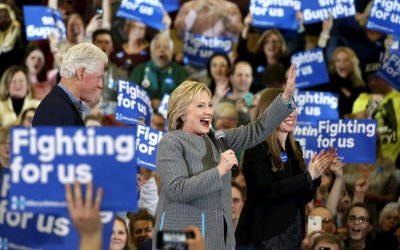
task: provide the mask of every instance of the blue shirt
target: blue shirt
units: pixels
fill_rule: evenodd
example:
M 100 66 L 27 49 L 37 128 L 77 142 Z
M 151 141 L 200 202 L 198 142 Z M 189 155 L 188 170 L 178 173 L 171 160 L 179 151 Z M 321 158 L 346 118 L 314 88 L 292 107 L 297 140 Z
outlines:
M 58 86 L 64 90 L 71 100 L 74 105 L 77 109 L 81 116 L 82 118 L 83 112 L 83 103 L 74 96 L 60 81 L 58 84 Z

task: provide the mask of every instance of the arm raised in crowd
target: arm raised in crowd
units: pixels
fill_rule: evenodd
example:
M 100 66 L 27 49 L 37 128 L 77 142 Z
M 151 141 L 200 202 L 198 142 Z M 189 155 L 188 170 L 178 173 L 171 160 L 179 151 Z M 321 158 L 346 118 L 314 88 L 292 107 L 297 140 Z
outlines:
M 72 188 L 68 183 L 66 186 L 66 197 L 67 205 L 70 217 L 75 227 L 79 234 L 80 238 L 79 250 L 100 250 L 102 247 L 102 237 L 103 227 L 100 218 L 100 210 L 103 192 L 101 188 L 96 189 L 96 194 L 93 201 L 93 182 L 87 183 L 87 187 L 85 197 L 82 196 L 82 192 L 81 185 L 77 182 L 75 182 Z

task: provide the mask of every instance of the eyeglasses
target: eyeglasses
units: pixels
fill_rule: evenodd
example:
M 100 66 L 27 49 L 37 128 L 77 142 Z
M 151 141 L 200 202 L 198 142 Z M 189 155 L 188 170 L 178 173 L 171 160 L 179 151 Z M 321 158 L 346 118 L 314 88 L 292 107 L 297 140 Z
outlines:
M 350 222 L 355 223 L 355 222 L 357 223 L 364 224 L 369 223 L 369 218 L 367 217 L 362 216 L 358 217 L 354 215 L 349 215 L 347 220 Z

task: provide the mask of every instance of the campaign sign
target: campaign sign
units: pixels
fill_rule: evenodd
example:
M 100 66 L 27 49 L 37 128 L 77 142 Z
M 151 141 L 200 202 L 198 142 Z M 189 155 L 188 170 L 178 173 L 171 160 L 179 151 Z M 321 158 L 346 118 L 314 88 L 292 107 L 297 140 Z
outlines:
M 163 3 L 164 9 L 168 12 L 172 12 L 177 11 L 180 7 L 180 5 L 179 0 L 161 0 L 162 5 Z
M 160 105 L 158 109 L 158 111 L 166 120 L 167 118 L 168 108 L 168 104 L 170 96 L 169 94 L 164 94 L 164 95 L 161 101 Z
M 395 53 L 390 54 L 390 56 L 385 60 L 383 64 L 379 69 L 377 73 L 377 75 L 381 77 L 382 78 L 394 88 L 398 91 L 400 91 L 400 51 L 396 51 Z
M 301 3 L 297 0 L 287 1 L 279 1 L 257 0 L 251 0 L 250 6 L 249 10 L 253 18 L 252 25 L 256 27 L 267 28 L 272 28 L 291 29 L 293 30 L 298 29 L 299 24 L 296 18 L 296 11 L 300 10 Z
M 318 152 L 317 147 L 316 139 L 317 137 L 317 123 L 313 122 L 306 122 L 298 121 L 295 128 L 294 132 L 294 136 L 297 141 L 299 141 L 301 148 L 302 148 L 303 156 L 306 166 L 308 166 L 308 163 L 311 159 L 314 154 Z
M 157 150 L 158 144 L 161 139 L 163 135 L 163 132 L 140 124 L 137 124 L 136 154 L 135 159 L 136 157 L 137 166 L 147 168 L 153 171 L 157 170 L 156 169 L 156 160 Z
M 122 0 L 121 4 L 117 12 L 117 16 L 135 21 L 141 22 L 149 26 L 159 30 L 164 30 L 167 28 L 163 22 L 162 23 L 165 11 L 163 6 L 159 0 Z
M 63 214 L 54 214 L 36 213 L 24 211 L 7 211 L 8 203 L 12 201 L 7 199 L 10 188 L 10 183 L 11 175 L 9 169 L 3 169 L 0 178 L 0 249 L 35 249 L 52 250 L 79 249 L 79 236 L 73 225 L 67 213 Z M 109 249 L 110 236 L 112 231 L 114 217 L 113 212 L 101 212 L 101 220 L 103 224 L 103 249 Z
M 298 115 L 297 120 L 300 121 L 316 121 L 322 119 L 339 119 L 338 108 L 338 95 L 328 92 L 304 91 L 299 91 L 297 90 L 295 94 L 296 107 L 297 115 Z
M 381 32 L 394 35 L 399 34 L 400 30 L 400 2 L 397 0 L 374 0 L 373 3 L 369 17 L 368 16 L 367 28 Z
M 44 40 L 48 38 L 51 33 L 55 33 L 59 38 L 61 40 L 65 39 L 66 33 L 65 25 L 63 21 L 62 16 L 58 10 L 52 9 L 45 6 L 41 6 L 37 5 L 33 6 L 28 5 L 24 5 L 23 8 L 25 24 L 26 38 L 28 40 Z
M 312 86 L 318 85 L 329 82 L 329 77 L 322 49 L 319 48 L 305 51 L 294 54 L 291 58 L 291 63 L 296 65 L 296 85 L 299 89 Z
M 354 2 L 354 0 L 309 0 L 305 1 L 302 1 L 301 7 L 304 19 L 304 24 L 308 24 L 320 22 L 327 19 L 328 19 L 331 15 L 333 19 L 337 19 L 352 16 L 354 16 L 356 13 Z
M 101 187 L 105 190 L 102 205 L 102 210 L 119 211 L 136 210 L 136 193 L 134 188 L 136 184 L 135 139 L 136 131 L 129 127 L 121 128 L 105 127 L 95 128 L 61 127 L 42 127 L 28 128 L 16 127 L 11 130 L 11 162 L 10 166 L 11 174 L 10 200 L 9 209 L 13 211 L 17 210 L 39 212 L 61 213 L 66 211 L 65 192 L 65 184 L 71 184 L 77 181 L 84 184 L 94 181 L 94 188 Z
M 119 80 L 117 101 L 116 114 L 116 120 L 129 124 L 133 125 L 139 122 L 144 121 L 146 125 L 150 125 L 151 115 L 152 114 L 151 101 L 150 97 L 146 90 L 139 86 L 133 83 L 127 81 Z
M 232 38 L 228 37 L 211 36 L 207 36 L 185 32 L 184 39 L 184 49 L 183 47 L 184 55 L 184 63 L 199 67 L 206 67 L 210 56 L 217 52 L 224 53 L 228 54 L 231 50 L 232 46 Z
M 344 163 L 376 163 L 376 142 L 377 124 L 376 120 L 358 119 L 340 119 L 338 120 L 320 120 L 318 123 L 318 135 L 316 140 L 318 149 L 328 149 L 332 144 L 337 149 L 337 153 L 342 159 Z

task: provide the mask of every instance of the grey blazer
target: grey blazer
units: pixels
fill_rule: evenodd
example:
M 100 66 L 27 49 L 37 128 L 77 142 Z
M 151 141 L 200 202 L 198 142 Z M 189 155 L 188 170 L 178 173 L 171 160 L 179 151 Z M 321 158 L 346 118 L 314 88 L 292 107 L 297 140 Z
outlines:
M 188 134 L 180 130 L 170 132 L 163 136 L 158 146 L 157 161 L 156 165 L 161 179 L 161 192 L 156 214 L 155 236 L 159 230 L 181 230 L 190 225 L 199 226 L 206 243 L 206 250 L 232 249 L 235 247 L 235 242 L 231 217 L 231 172 L 221 178 L 216 169 L 222 152 L 216 140 L 207 135 L 199 136 Z M 242 150 L 255 146 L 266 139 L 291 112 L 285 105 L 280 94 L 257 121 L 248 125 L 225 131 L 227 142 L 231 149 L 235 151 Z M 227 234 L 226 243 L 224 240 L 224 219 L 227 224 Z M 153 249 L 156 249 L 155 238 L 153 236 Z

